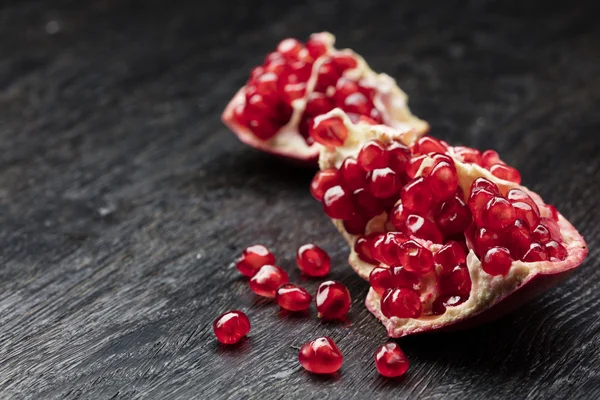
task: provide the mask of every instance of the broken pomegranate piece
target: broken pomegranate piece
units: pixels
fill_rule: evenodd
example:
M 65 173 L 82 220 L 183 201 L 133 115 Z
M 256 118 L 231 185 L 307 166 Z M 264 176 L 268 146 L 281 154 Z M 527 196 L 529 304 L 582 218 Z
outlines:
M 551 206 L 544 203 L 540 196 L 520 184 L 520 173 L 503 162 L 494 150 L 481 152 L 464 146 L 454 147 L 430 136 L 416 140 L 386 126 L 355 123 L 339 109 L 319 117 L 317 123 L 326 123 L 331 119 L 343 122 L 346 135 L 343 143 L 322 148 L 319 162 L 322 172 L 335 177 L 335 186 L 330 186 L 323 197 L 315 196 L 351 247 L 349 263 L 362 278 L 370 280 L 371 288 L 366 301 L 367 307 L 386 327 L 390 336 L 395 337 L 490 319 L 517 306 L 564 277 L 568 272 L 582 263 L 587 254 L 586 244 L 574 227 Z M 312 186 L 326 182 L 318 174 Z
M 407 106 L 407 97 L 397 86 L 394 80 L 387 75 L 374 73 L 362 58 L 351 50 L 339 50 L 333 47 L 335 39 L 330 33 L 318 33 L 310 36 L 305 45 L 295 39 L 285 39 L 278 45 L 276 50 L 267 56 L 263 64 L 253 69 L 245 86 L 240 89 L 223 112 L 222 120 L 244 143 L 261 150 L 288 158 L 316 162 L 320 147 L 339 144 L 344 141 L 343 132 L 336 129 L 341 126 L 332 120 L 315 130 L 314 122 L 317 117 L 336 108 L 342 109 L 355 120 L 371 124 L 385 124 L 407 132 L 416 137 L 422 136 L 428 129 L 427 123 L 413 116 Z

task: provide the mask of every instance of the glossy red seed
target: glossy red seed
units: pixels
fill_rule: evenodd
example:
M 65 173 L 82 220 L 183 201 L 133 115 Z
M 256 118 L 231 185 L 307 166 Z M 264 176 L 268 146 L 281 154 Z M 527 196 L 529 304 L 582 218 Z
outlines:
M 419 154 L 438 153 L 445 153 L 447 150 L 447 145 L 441 141 L 434 138 L 430 136 L 422 136 L 417 142 L 415 146 L 415 153 Z
M 380 200 L 375 197 L 367 190 L 363 188 L 361 188 L 354 191 L 353 195 L 356 208 L 357 212 L 361 215 L 367 218 L 370 218 L 380 214 L 383 210 Z
M 281 54 L 286 58 L 291 59 L 298 59 L 298 53 L 303 49 L 303 45 L 297 40 L 292 38 L 288 38 L 280 42 L 277 47 L 277 51 Z
M 429 189 L 428 185 L 426 185 L 423 177 L 419 177 L 406 185 L 401 189 L 400 196 L 403 204 L 406 209 L 418 214 L 427 215 L 431 210 L 433 202 L 433 196 Z
M 528 250 L 521 259 L 525 262 L 534 262 L 547 261 L 549 257 L 547 252 L 544 246 L 536 242 L 532 242 Z
M 377 198 L 387 198 L 397 193 L 400 188 L 400 184 L 399 177 L 391 168 L 387 167 L 376 169 L 370 172 L 367 178 L 367 188 L 372 195 Z
M 456 265 L 450 272 L 444 273 L 439 277 L 439 286 L 441 294 L 462 295 L 468 295 L 471 290 L 471 281 L 469 271 L 466 266 Z
M 460 196 L 454 196 L 442 204 L 434 217 L 435 222 L 443 234 L 449 236 L 463 232 L 464 232 L 471 223 L 473 219 L 469 207 L 464 202 Z
M 494 230 L 501 230 L 513 224 L 516 219 L 516 213 L 512 205 L 504 198 L 497 196 L 488 201 L 488 202 L 482 211 L 481 218 L 481 225 Z
M 492 247 L 486 252 L 481 261 L 482 263 L 482 269 L 487 273 L 491 275 L 506 275 L 510 269 L 513 259 L 511 258 L 509 250 L 503 247 Z
M 274 136 L 278 132 L 282 125 L 271 119 L 266 117 L 262 118 L 257 118 L 251 117 L 246 121 L 246 125 L 258 139 L 264 140 L 268 140 Z
M 334 108 L 334 106 L 329 98 L 322 93 L 311 92 L 308 97 L 306 107 L 304 113 L 305 116 L 309 116 L 314 117 L 321 115 L 330 111 Z
M 432 305 L 432 315 L 440 315 L 445 313 L 447 307 L 452 307 L 461 304 L 467 300 L 469 296 L 442 295 L 435 300 Z
M 238 310 L 232 310 L 220 315 L 213 323 L 213 330 L 215 335 L 219 342 L 229 345 L 230 344 L 234 344 L 238 342 L 250 332 L 250 322 L 246 314 Z
M 309 308 L 313 298 L 307 290 L 294 284 L 286 283 L 279 287 L 276 292 L 276 300 L 280 307 L 289 311 L 302 311 Z
M 337 185 L 328 189 L 325 193 L 323 199 L 323 208 L 325 212 L 330 218 L 339 219 L 351 219 L 355 211 L 351 192 L 346 191 L 341 185 Z
M 379 168 L 387 168 L 389 161 L 389 155 L 383 143 L 377 140 L 370 140 L 361 149 L 357 157 L 358 163 L 363 170 L 368 171 L 372 171 Z
M 437 264 L 442 266 L 443 271 L 450 272 L 453 270 L 456 265 L 460 265 L 466 263 L 466 255 L 462 245 L 455 241 L 448 241 L 445 245 L 440 248 L 434 255 L 434 262 Z
M 539 242 L 543 244 L 551 240 L 552 238 L 550 233 L 546 226 L 542 225 L 543 224 L 538 224 L 532 231 L 532 232 L 531 236 L 532 240 Z
M 366 226 L 369 220 L 368 218 L 360 214 L 356 213 L 349 219 L 343 220 L 343 226 L 347 233 L 355 235 L 363 234 L 365 232 Z
M 543 224 L 548 230 L 550 234 L 552 239 L 558 241 L 558 242 L 562 242 L 562 237 L 558 223 L 554 220 L 549 218 L 541 218 L 540 220 L 540 224 Z
M 431 251 L 412 240 L 409 240 L 401 244 L 398 252 L 399 258 L 399 264 L 403 266 L 407 271 L 415 273 L 419 275 L 424 275 L 432 271 L 434 266 L 433 257 Z
M 299 82 L 297 83 L 289 83 L 284 86 L 282 92 L 282 98 L 286 103 L 291 104 L 293 101 L 303 97 L 306 91 L 306 82 Z
M 418 293 L 412 289 L 402 288 L 390 288 L 385 291 L 382 297 L 381 304 L 381 313 L 387 318 L 397 317 L 398 318 L 418 318 L 422 312 L 422 307 Z
M 339 179 L 338 170 L 334 168 L 330 168 L 317 172 L 311 183 L 310 187 L 310 191 L 313 197 L 318 201 L 322 201 L 324 195 L 326 191 L 330 188 L 339 184 Z
M 349 54 L 336 54 L 332 56 L 332 61 L 340 72 L 357 67 L 357 62 L 355 58 Z
M 336 104 L 340 106 L 344 104 L 345 99 L 352 94 L 358 92 L 359 88 L 358 83 L 348 78 L 343 77 L 338 80 L 336 84 L 334 97 Z
M 402 203 L 397 203 L 392 208 L 389 216 L 389 220 L 392 225 L 399 231 L 404 231 L 407 218 L 410 213 L 409 211 L 405 211 Z
M 521 176 L 518 170 L 509 166 L 502 164 L 495 164 L 490 168 L 490 172 L 495 176 L 501 179 L 513 182 L 519 184 L 521 183 Z
M 243 250 L 242 254 L 236 261 L 236 268 L 245 276 L 251 277 L 264 265 L 275 263 L 275 257 L 264 245 L 252 245 Z
M 312 373 L 321 374 L 332 374 L 336 372 L 341 368 L 343 361 L 343 355 L 332 339 L 328 337 L 321 337 L 304 344 L 299 351 L 298 359 L 303 368 Z
M 458 184 L 458 177 L 456 169 L 454 165 L 443 161 L 438 163 L 433 168 L 430 173 L 425 179 L 427 185 L 428 185 L 431 192 L 435 197 L 441 200 L 445 200 L 451 197 L 455 194 Z
M 491 247 L 501 246 L 501 242 L 500 237 L 497 233 L 489 229 L 485 228 L 479 228 L 476 232 L 474 240 L 478 255 L 483 256 Z
M 463 146 L 457 146 L 453 148 L 455 153 L 462 158 L 463 162 L 476 164 L 481 166 L 482 155 L 479 150 Z
M 536 213 L 537 210 L 531 207 L 531 205 L 527 203 L 519 201 L 514 201 L 516 202 L 511 202 L 516 214 L 515 214 L 517 219 L 520 219 L 526 222 L 528 226 L 535 227 L 539 223 L 540 219 L 539 213 Z
M 475 222 L 478 226 L 482 226 L 484 224 L 483 219 L 483 212 L 485 208 L 489 201 L 495 197 L 495 194 L 485 189 L 481 188 L 482 189 L 472 190 L 468 200 L 468 205 L 473 217 Z
M 381 345 L 375 353 L 375 364 L 378 371 L 383 377 L 393 378 L 401 376 L 405 374 L 409 367 L 409 361 L 396 342 L 392 342 Z
M 340 175 L 342 185 L 347 189 L 351 191 L 354 191 L 365 186 L 366 178 L 366 173 L 359 165 L 357 160 L 349 157 L 345 159 L 340 167 L 339 172 L 339 177 Z
M 411 157 L 410 149 L 405 145 L 396 141 L 394 141 L 387 145 L 388 161 L 388 166 L 394 170 L 397 174 L 404 173 L 406 164 Z
M 327 47 L 324 41 L 320 40 L 317 36 L 312 35 L 306 43 L 306 47 L 311 57 L 316 60 L 319 57 L 323 55 L 327 52 Z
M 498 186 L 492 182 L 485 178 L 481 177 L 480 177 L 476 179 L 472 182 L 470 193 L 473 193 L 479 191 L 480 189 L 484 189 L 491 193 L 498 195 L 500 194 L 500 192 Z
M 349 310 L 351 305 L 351 299 L 350 294 L 346 286 L 337 281 L 325 281 L 319 286 L 316 293 L 316 306 L 319 318 L 328 319 L 339 319 L 345 316 Z
M 415 178 L 421 166 L 421 165 L 427 156 L 428 155 L 421 155 L 416 157 L 412 157 L 405 165 L 405 171 L 408 177 L 412 179 Z
M 442 234 L 435 223 L 430 220 L 415 214 L 409 214 L 405 222 L 402 232 L 420 239 L 428 240 L 434 243 L 443 243 L 443 238 Z
M 482 157 L 481 164 L 484 168 L 488 169 L 493 165 L 501 163 L 503 163 L 500 158 L 497 152 L 493 150 L 487 150 L 483 152 Z
M 373 269 L 370 274 L 369 281 L 372 288 L 380 295 L 384 293 L 386 289 L 398 287 L 402 287 L 412 289 L 418 288 L 419 283 L 419 279 L 417 275 L 408 271 L 401 266 L 388 268 L 379 266 Z
M 325 93 L 330 86 L 335 86 L 337 81 L 340 76 L 340 72 L 335 65 L 331 59 L 330 59 L 323 62 L 319 68 L 318 71 L 317 81 L 316 81 L 314 90 L 318 92 Z
M 407 236 L 405 234 L 398 232 L 388 232 L 373 243 L 372 252 L 375 259 L 387 265 L 400 265 L 400 248 L 401 244 L 408 240 Z
M 506 197 L 511 203 L 519 202 L 523 202 L 529 204 L 536 214 L 539 216 L 540 214 L 539 208 L 532 198 L 522 190 L 518 188 L 513 188 L 508 191 Z
M 300 270 L 306 275 L 314 277 L 321 277 L 327 275 L 330 270 L 330 257 L 323 249 L 313 244 L 306 244 L 297 249 L 296 262 Z
M 556 259 L 562 261 L 567 257 L 568 253 L 565 247 L 556 241 L 551 239 L 550 241 L 546 242 L 544 246 L 546 251 L 548 255 L 551 259 Z
M 531 236 L 529 226 L 521 220 L 517 219 L 514 224 L 507 228 L 502 234 L 502 241 L 505 247 L 509 249 L 511 256 L 515 259 L 521 259 L 528 249 L 531 243 Z
M 360 259 L 366 262 L 374 265 L 378 263 L 373 256 L 372 251 L 374 241 L 379 237 L 383 237 L 385 235 L 378 233 L 373 233 L 368 235 L 359 237 L 356 241 L 354 245 L 354 250 L 357 254 Z
M 345 112 L 360 115 L 368 115 L 373 107 L 372 103 L 369 101 L 363 93 L 358 92 L 349 95 L 345 98 L 343 103 L 341 106 Z
M 277 288 L 290 280 L 285 270 L 275 265 L 263 265 L 249 281 L 249 285 L 251 290 L 258 295 L 269 298 L 275 298 Z
M 325 146 L 332 147 L 342 146 L 348 135 L 348 131 L 340 117 L 330 117 L 325 119 L 320 118 L 316 118 L 311 127 L 309 132 L 311 137 L 317 142 Z

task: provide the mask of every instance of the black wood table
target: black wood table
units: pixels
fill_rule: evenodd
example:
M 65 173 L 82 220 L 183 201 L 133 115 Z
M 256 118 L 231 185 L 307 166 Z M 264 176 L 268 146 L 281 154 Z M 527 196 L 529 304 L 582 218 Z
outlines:
M 220 1 L 19 1 L 0 4 L 0 398 L 169 398 L 347 398 L 487 398 L 600 398 L 600 276 L 597 250 L 600 243 L 600 32 L 596 2 L 569 1 L 559 7 L 551 2 L 459 1 Z M 347 267 L 347 246 L 306 189 L 314 171 L 300 168 L 243 146 L 220 122 L 220 112 L 255 64 L 285 36 L 306 38 L 312 31 L 332 30 L 341 46 L 355 48 L 376 70 L 391 74 L 409 94 L 413 112 L 432 123 L 432 133 L 452 143 L 499 150 L 506 161 L 520 169 L 525 183 L 555 205 L 586 237 L 591 252 L 586 262 L 562 285 L 500 320 L 463 332 L 412 337 L 398 340 L 413 364 L 402 380 L 389 381 L 379 377 L 372 362 L 375 347 L 386 340 L 384 328 L 362 307 L 368 286 Z M 347 324 L 323 324 L 315 316 L 293 317 L 281 314 L 277 306 L 254 297 L 231 263 L 245 246 L 259 242 L 271 247 L 292 278 L 314 290 L 319 282 L 302 280 L 294 263 L 295 249 L 307 242 L 316 242 L 330 252 L 334 265 L 331 277 L 348 284 L 354 300 Z M 335 339 L 347 358 L 339 376 L 327 379 L 309 375 L 297 364 L 297 347 L 322 334 Z M 212 333 L 212 319 L 229 308 L 245 309 L 254 324 L 250 337 L 230 350 L 219 346 Z

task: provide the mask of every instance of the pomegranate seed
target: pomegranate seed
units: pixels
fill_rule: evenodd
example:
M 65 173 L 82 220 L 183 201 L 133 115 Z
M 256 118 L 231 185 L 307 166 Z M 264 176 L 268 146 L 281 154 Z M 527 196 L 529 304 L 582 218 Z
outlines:
M 272 138 L 280 129 L 281 125 L 274 121 L 268 118 L 250 118 L 247 122 L 247 126 L 258 139 L 264 140 L 268 140 Z
M 482 256 L 492 247 L 500 246 L 501 243 L 499 235 L 497 233 L 486 228 L 479 228 L 476 233 L 475 240 L 475 246 L 479 255 Z
M 406 270 L 400 266 L 398 267 L 393 267 L 389 268 L 383 267 L 377 267 L 372 270 L 369 277 L 369 281 L 371 286 L 378 294 L 382 295 L 386 289 L 398 287 L 402 287 L 412 289 L 417 288 L 419 284 L 419 279 L 417 275 Z
M 419 155 L 421 156 L 414 157 L 409 160 L 408 161 L 405 165 L 405 171 L 408 177 L 412 179 L 415 178 L 425 158 L 427 158 L 427 155 Z
M 367 189 L 361 188 L 354 191 L 353 195 L 356 208 L 359 213 L 363 216 L 369 218 L 379 215 L 382 211 L 382 206 L 379 199 L 375 198 Z
M 442 295 L 436 299 L 432 305 L 432 315 L 440 315 L 445 313 L 447 307 L 452 307 L 461 304 L 469 298 L 466 296 Z
M 303 49 L 303 45 L 297 40 L 292 38 L 282 40 L 277 47 L 277 51 L 281 54 L 286 58 L 291 59 L 297 59 L 299 52 Z
M 213 323 L 213 330 L 215 335 L 219 342 L 229 345 L 230 344 L 234 344 L 238 342 L 250 332 L 250 322 L 246 314 L 238 310 L 232 310 L 220 315 Z
M 313 244 L 305 244 L 298 249 L 296 257 L 296 261 L 299 268 L 306 275 L 314 277 L 321 277 L 327 275 L 330 270 L 330 257 L 323 249 Z
M 321 337 L 304 344 L 299 351 L 298 359 L 303 368 L 312 373 L 321 374 L 332 374 L 336 372 L 341 368 L 343 361 L 343 355 L 332 339 L 328 337 Z
M 454 241 L 449 241 L 443 246 L 435 253 L 434 258 L 435 263 L 441 265 L 443 270 L 447 272 L 451 272 L 456 265 L 460 265 L 466 263 L 466 256 L 465 252 L 463 248 L 458 242 Z
M 562 241 L 562 237 L 558 223 L 552 219 L 548 218 L 540 218 L 540 223 L 544 225 L 548 230 L 550 234 L 552 239 L 560 242 Z
M 366 236 L 362 236 L 357 239 L 354 245 L 354 249 L 360 259 L 366 262 L 374 265 L 378 263 L 372 254 L 372 247 L 374 240 L 378 237 L 382 237 L 385 235 L 378 233 L 373 233 Z
M 535 209 L 531 207 L 531 205 L 524 202 L 518 201 L 511 203 L 515 211 L 516 218 L 525 221 L 527 224 L 527 226 L 536 227 L 540 220 L 539 214 L 537 214 Z
M 330 319 L 338 319 L 344 317 L 350 309 L 351 303 L 351 299 L 350 294 L 346 286 L 339 282 L 335 281 L 325 281 L 319 286 L 316 293 L 316 306 L 319 318 Z
M 409 361 L 396 342 L 390 342 L 380 346 L 375 353 L 375 362 L 376 368 L 381 375 L 390 378 L 398 377 L 404 375 L 409 367 Z
M 337 54 L 332 56 L 332 61 L 336 66 L 340 72 L 342 72 L 348 69 L 357 68 L 357 62 L 355 58 L 351 55 L 347 54 Z
M 306 43 L 306 47 L 311 57 L 316 60 L 319 57 L 323 55 L 327 52 L 327 47 L 325 43 L 321 40 L 313 35 L 312 35 Z
M 351 219 L 355 211 L 353 203 L 351 193 L 345 191 L 344 187 L 337 185 L 328 189 L 325 193 L 323 199 L 323 208 L 325 212 L 330 218 L 339 219 Z
M 441 275 L 439 279 L 439 286 L 442 294 L 461 295 L 468 295 L 471 290 L 471 281 L 468 269 L 464 266 L 456 265 L 452 271 Z
M 293 101 L 303 97 L 306 91 L 306 83 L 302 82 L 297 83 L 289 83 L 284 86 L 282 95 L 283 99 L 286 103 L 291 104 Z
M 326 191 L 330 188 L 339 184 L 339 178 L 337 169 L 333 168 L 330 168 L 317 172 L 311 183 L 310 189 L 311 193 L 316 200 L 322 201 L 324 195 Z
M 428 240 L 434 243 L 443 243 L 443 238 L 440 231 L 434 222 L 415 214 L 410 214 L 407 218 L 402 232 L 424 240 Z
M 394 170 L 397 174 L 404 173 L 406 164 L 411 158 L 411 154 L 409 148 L 403 144 L 397 141 L 393 141 L 388 145 L 387 150 L 389 162 L 388 161 L 388 166 Z
M 484 168 L 489 169 L 493 166 L 492 165 L 498 164 L 502 164 L 503 163 L 500 158 L 497 152 L 493 150 L 487 150 L 483 152 L 482 157 L 481 164 Z
M 526 203 L 531 206 L 531 207 L 538 216 L 540 215 L 539 209 L 537 205 L 532 198 L 528 195 L 522 190 L 518 188 L 514 188 L 509 190 L 506 196 L 507 199 L 512 203 L 518 202 L 522 202 Z
M 409 211 L 405 212 L 402 203 L 397 203 L 392 209 L 390 213 L 389 220 L 392 225 L 399 231 L 404 231 L 405 226 L 407 218 L 410 214 Z
M 310 129 L 310 136 L 317 142 L 325 146 L 334 147 L 343 145 L 348 135 L 348 131 L 340 117 L 328 117 L 330 118 L 322 119 L 316 118 Z
M 366 174 L 361 168 L 357 160 L 349 157 L 345 159 L 340 167 L 339 171 L 342 183 L 345 188 L 351 191 L 364 187 L 366 178 Z
M 425 179 L 426 182 L 432 194 L 439 199 L 444 200 L 454 195 L 458 185 L 458 177 L 456 169 L 454 165 L 446 162 L 439 162 L 431 171 L 429 175 Z
M 310 116 L 314 117 L 331 111 L 334 107 L 330 99 L 326 97 L 323 93 L 314 92 L 309 94 L 304 114 Z
M 460 196 L 454 196 L 454 197 L 442 203 L 438 212 L 436 213 L 434 218 L 437 225 L 442 233 L 448 236 L 460 233 L 465 231 L 472 221 L 472 217 L 471 212 Z
M 354 93 L 358 92 L 359 88 L 357 83 L 354 81 L 344 77 L 343 77 L 338 80 L 336 84 L 334 97 L 335 101 L 338 105 L 342 105 L 347 97 Z
M 303 311 L 309 308 L 313 298 L 307 290 L 294 284 L 286 283 L 279 287 L 276 292 L 276 301 L 281 307 L 289 311 Z
M 561 261 L 567 257 L 568 253 L 565 247 L 556 241 L 551 239 L 550 241 L 546 242 L 544 246 L 550 258 L 557 259 Z
M 400 245 L 399 252 L 399 262 L 407 271 L 415 273 L 419 275 L 424 275 L 431 271 L 434 267 L 433 258 L 431 251 L 412 240 L 408 240 Z
M 389 288 L 384 293 L 381 302 L 381 313 L 387 318 L 397 317 L 398 318 L 418 318 L 422 312 L 422 307 L 418 293 L 413 290 L 405 288 Z
M 389 159 L 389 155 L 383 144 L 377 140 L 369 140 L 360 151 L 357 158 L 358 163 L 363 170 L 368 171 L 372 171 L 379 168 L 384 168 L 388 166 Z
M 372 249 L 372 254 L 375 259 L 388 265 L 396 265 L 400 264 L 400 245 L 406 241 L 407 241 L 407 237 L 403 233 L 397 232 L 388 232 L 382 236 L 380 240 L 376 240 L 373 244 Z
M 519 184 L 521 183 L 521 176 L 518 170 L 509 166 L 502 164 L 495 164 L 490 168 L 490 172 L 495 176 L 501 179 L 513 182 Z
M 325 93 L 330 86 L 334 86 L 340 76 L 340 73 L 331 59 L 324 62 L 321 65 L 318 70 L 318 75 L 314 90 L 318 92 Z
M 511 258 L 509 250 L 503 247 L 491 247 L 485 254 L 482 261 L 482 269 L 487 273 L 491 275 L 506 275 L 510 269 L 513 259 Z
M 500 193 L 498 186 L 492 182 L 482 177 L 480 177 L 473 181 L 473 182 L 471 186 L 471 194 L 480 190 L 480 189 L 484 189 L 493 194 L 497 195 L 501 194 Z
M 288 282 L 289 280 L 288 274 L 280 267 L 273 265 L 263 265 L 249 281 L 249 285 L 251 290 L 258 295 L 269 298 L 274 298 L 276 294 L 276 290 L 283 284 Z
M 378 198 L 387 198 L 397 193 L 400 188 L 400 182 L 396 173 L 391 168 L 387 167 L 385 168 L 381 168 L 371 171 L 368 176 L 368 191 L 374 196 Z
M 483 212 L 485 208 L 489 201 L 495 197 L 494 193 L 482 188 L 478 189 L 471 192 L 468 201 L 468 205 L 476 224 L 479 226 L 483 225 Z
M 536 242 L 532 242 L 528 250 L 525 254 L 522 259 L 525 262 L 531 262 L 548 261 L 548 254 L 544 246 Z
M 445 145 L 440 141 L 432 137 L 428 136 L 422 136 L 417 142 L 415 146 L 415 153 L 421 154 L 436 153 L 446 153 L 447 149 L 447 145 Z
M 433 199 L 428 186 L 426 185 L 423 177 L 419 177 L 403 187 L 401 191 L 401 197 L 402 203 L 406 209 L 418 214 L 428 214 L 432 207 Z
M 351 219 L 343 220 L 343 224 L 344 228 L 349 234 L 358 235 L 364 233 L 369 219 L 366 217 L 359 214 L 354 214 Z
M 538 224 L 534 229 L 532 232 L 531 237 L 534 240 L 543 244 L 551 240 L 552 238 L 550 233 L 546 226 L 542 224 Z
M 264 265 L 275 263 L 275 257 L 264 245 L 252 245 L 243 250 L 242 254 L 236 261 L 236 268 L 245 276 L 251 277 Z
M 366 97 L 363 93 L 358 92 L 349 95 L 345 99 L 342 105 L 342 109 L 348 113 L 351 113 L 359 115 L 368 115 L 373 107 L 373 106 Z
M 455 153 L 460 156 L 464 163 L 471 163 L 481 165 L 482 158 L 482 154 L 479 150 L 463 146 L 457 146 L 453 148 Z
M 265 72 L 265 69 L 261 66 L 256 66 L 251 70 L 250 75 L 248 82 L 248 84 L 250 84 L 261 75 Z
M 500 230 L 505 228 L 513 224 L 516 218 L 516 214 L 512 205 L 504 198 L 497 196 L 488 201 L 488 202 L 482 211 L 481 218 L 482 216 L 482 225 L 491 229 Z
M 527 252 L 531 243 L 531 235 L 527 224 L 518 218 L 513 225 L 507 228 L 506 232 L 503 233 L 503 239 L 502 241 L 509 250 L 514 259 L 521 259 L 523 255 Z

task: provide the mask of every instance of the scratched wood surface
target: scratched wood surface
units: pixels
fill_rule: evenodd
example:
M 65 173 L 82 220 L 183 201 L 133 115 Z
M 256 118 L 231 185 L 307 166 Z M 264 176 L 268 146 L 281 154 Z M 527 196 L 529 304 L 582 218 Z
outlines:
M 596 3 L 571 1 L 557 7 L 550 2 L 462 1 L 303 1 L 219 2 L 110 0 L 42 2 L 26 1 L 0 2 L 0 398 L 172 399 L 373 398 L 475 399 L 525 398 L 600 399 L 600 275 L 598 264 L 600 233 L 600 33 Z M 346 265 L 347 248 L 306 188 L 313 173 L 244 147 L 219 121 L 220 112 L 254 65 L 284 36 L 306 37 L 312 32 L 326 29 L 336 33 L 340 46 L 356 48 L 376 70 L 390 73 L 411 96 L 412 111 L 431 122 L 434 134 L 451 142 L 496 149 L 522 172 L 524 182 L 558 207 L 586 237 L 591 251 L 587 261 L 563 284 L 499 321 L 464 332 L 406 338 L 399 341 L 413 365 L 399 382 L 379 378 L 372 363 L 374 348 L 387 339 L 384 330 L 362 305 L 368 287 Z M 281 314 L 275 305 L 255 299 L 230 263 L 242 248 L 257 241 L 270 246 L 293 279 L 314 290 L 319 282 L 301 280 L 293 261 L 296 247 L 314 241 L 330 252 L 334 265 L 331 277 L 348 284 L 354 300 L 349 324 L 323 324 L 315 316 L 293 317 Z M 321 334 L 333 337 L 347 358 L 339 376 L 330 379 L 311 376 L 298 367 L 295 347 Z M 210 328 L 213 318 L 229 308 L 245 309 L 254 324 L 250 337 L 242 345 L 228 349 L 218 346 Z

